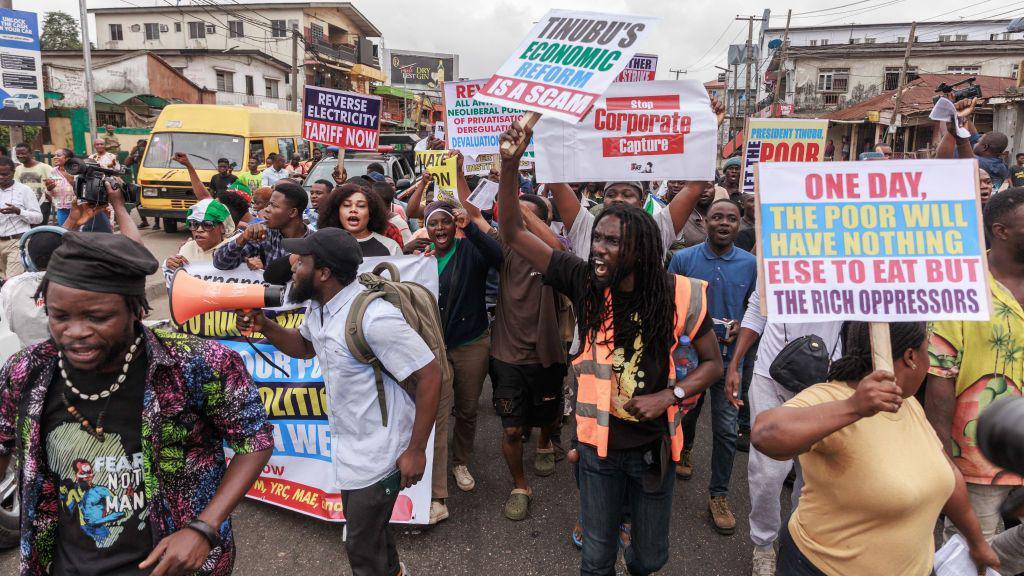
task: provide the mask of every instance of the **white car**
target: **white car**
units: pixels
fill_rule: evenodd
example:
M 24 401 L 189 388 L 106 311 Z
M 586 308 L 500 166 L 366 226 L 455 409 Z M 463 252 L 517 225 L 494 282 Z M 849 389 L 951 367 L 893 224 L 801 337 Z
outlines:
M 26 111 L 33 109 L 39 109 L 43 106 L 41 100 L 36 94 L 26 93 L 18 93 L 4 99 L 3 104 L 3 108 L 14 108 Z

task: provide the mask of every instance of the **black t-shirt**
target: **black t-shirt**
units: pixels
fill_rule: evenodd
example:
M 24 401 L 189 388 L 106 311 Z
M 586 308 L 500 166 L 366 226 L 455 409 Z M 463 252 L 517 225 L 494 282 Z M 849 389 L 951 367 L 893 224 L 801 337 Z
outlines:
M 632 342 L 620 342 L 621 327 L 632 320 L 621 315 L 617 311 L 624 309 L 625 298 L 643 296 L 613 292 L 613 327 L 615 338 L 612 365 L 617 377 L 617 390 L 613 392 L 609 430 L 609 449 L 621 450 L 646 446 L 659 440 L 669 432 L 663 417 L 644 422 L 638 421 L 622 407 L 634 396 L 655 393 L 665 389 L 669 379 L 669 356 L 659 357 L 644 353 L 639 336 Z M 572 299 L 576 309 L 580 310 L 586 291 L 586 281 L 589 274 L 589 262 L 567 252 L 555 251 L 552 256 L 544 281 Z M 700 336 L 712 329 L 712 324 L 706 316 L 696 335 Z M 674 290 L 675 275 L 669 275 Z M 580 337 L 585 337 L 581 328 Z M 582 315 L 577 314 L 578 322 Z
M 49 468 L 59 489 L 59 522 L 52 576 L 138 576 L 150 573 L 137 567 L 154 548 L 153 535 L 149 522 L 149 503 L 144 487 L 141 435 L 143 401 L 147 362 L 142 352 L 132 361 L 126 381 L 111 396 L 104 418 L 104 443 L 90 435 L 67 410 L 61 399 L 63 393 L 94 428 L 106 400 L 102 398 L 96 401 L 82 400 L 68 388 L 57 369 L 47 394 L 42 426 Z M 107 390 L 119 374 L 82 373 L 68 367 L 70 380 L 82 393 L 91 394 Z
M 210 184 L 212 189 L 212 193 L 215 197 L 227 191 L 228 187 L 238 179 L 235 175 L 231 174 L 223 175 L 217 172 L 211 179 Z
M 1015 166 L 1010 167 L 1010 171 L 1011 183 L 1013 187 L 1017 187 L 1024 186 L 1024 167 L 1013 165 Z
M 370 236 L 364 239 L 358 239 L 359 244 L 363 257 L 386 256 L 390 256 L 391 253 L 386 245 L 374 236 Z
M 740 248 L 749 252 L 753 252 L 754 247 L 756 244 L 756 229 L 752 226 L 750 227 L 743 228 L 739 231 L 735 241 L 735 245 Z

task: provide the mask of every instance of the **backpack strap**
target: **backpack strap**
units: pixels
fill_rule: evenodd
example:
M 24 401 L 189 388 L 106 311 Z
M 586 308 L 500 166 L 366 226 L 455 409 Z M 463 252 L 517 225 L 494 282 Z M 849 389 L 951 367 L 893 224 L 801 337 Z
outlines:
M 373 301 L 385 297 L 383 291 L 373 290 L 364 290 L 355 297 L 346 320 L 345 338 L 346 344 L 350 352 L 357 361 L 370 365 L 373 369 L 382 421 L 386 428 L 388 424 L 382 365 L 371 349 L 366 339 L 362 326 L 362 321 L 368 308 Z

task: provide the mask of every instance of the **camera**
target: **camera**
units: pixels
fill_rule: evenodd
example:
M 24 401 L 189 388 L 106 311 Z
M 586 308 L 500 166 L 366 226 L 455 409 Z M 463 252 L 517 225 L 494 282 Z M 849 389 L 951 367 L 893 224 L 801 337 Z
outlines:
M 994 464 L 1018 474 L 1024 474 L 1024 402 L 1024 397 L 1009 397 L 994 402 L 982 411 L 978 421 L 977 438 L 978 445 L 983 455 Z
M 977 97 L 978 98 L 982 97 L 981 87 L 974 84 L 976 77 L 971 77 L 953 84 L 940 83 L 935 90 L 943 95 L 933 97 L 933 104 L 937 103 L 941 97 L 945 97 L 955 103 L 967 98 Z M 956 87 L 965 84 L 969 84 L 965 89 L 955 90 Z
M 139 193 L 139 186 L 126 181 L 128 174 L 127 168 L 114 169 L 102 167 L 94 161 L 78 158 L 66 160 L 65 168 L 68 173 L 76 177 L 75 186 L 75 194 L 79 201 L 95 204 L 107 203 L 109 199 L 105 185 L 106 182 L 114 189 L 120 189 L 126 203 L 134 203 L 138 201 Z

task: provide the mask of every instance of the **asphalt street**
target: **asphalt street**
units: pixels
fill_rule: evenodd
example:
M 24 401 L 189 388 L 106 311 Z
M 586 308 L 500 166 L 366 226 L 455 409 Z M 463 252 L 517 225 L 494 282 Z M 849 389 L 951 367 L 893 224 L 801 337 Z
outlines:
M 505 519 L 501 511 L 512 484 L 499 448 L 500 423 L 491 406 L 490 382 L 486 382 L 480 404 L 475 462 L 472 469 L 478 485 L 472 493 L 460 493 L 449 475 L 451 518 L 434 527 L 397 527 L 399 552 L 413 576 L 490 574 L 567 575 L 579 573 L 579 553 L 569 538 L 578 510 L 578 496 L 569 462 L 559 461 L 555 474 L 544 479 L 532 476 L 533 440 L 527 447 L 527 469 L 534 495 L 529 517 L 520 523 Z M 695 472 L 691 481 L 676 481 L 674 492 L 670 560 L 660 574 L 714 576 L 736 576 L 750 573 L 750 546 L 746 518 L 750 505 L 746 477 L 747 454 L 737 452 L 730 501 L 738 522 L 734 535 L 722 536 L 713 531 L 706 514 L 711 443 L 709 410 L 701 415 L 694 456 Z M 245 576 L 351 575 L 344 549 L 342 525 L 323 522 L 259 502 L 245 500 L 234 513 L 233 520 L 238 549 L 235 574 Z M 183 233 L 167 234 L 161 231 L 144 231 L 145 243 L 160 261 L 174 253 L 186 238 Z M 154 311 L 150 318 L 165 318 L 168 311 L 159 276 L 151 278 L 149 295 Z M 17 549 L 0 552 L 0 574 L 18 574 Z M 788 490 L 782 508 L 788 511 Z M 619 574 L 626 574 L 620 558 Z

